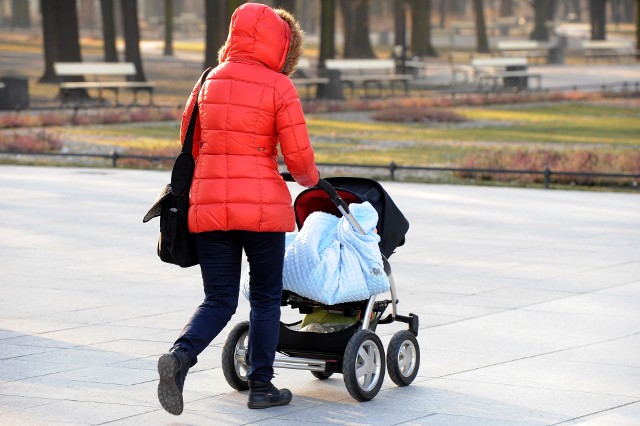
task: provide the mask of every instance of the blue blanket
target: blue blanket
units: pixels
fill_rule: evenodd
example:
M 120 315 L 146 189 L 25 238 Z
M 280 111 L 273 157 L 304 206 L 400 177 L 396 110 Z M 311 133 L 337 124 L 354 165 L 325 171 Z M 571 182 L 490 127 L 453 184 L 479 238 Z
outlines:
M 350 211 L 365 232 L 364 236 L 359 234 L 344 217 L 340 218 L 324 212 L 315 212 L 309 215 L 299 233 L 287 235 L 287 241 L 283 274 L 284 288 L 300 295 L 328 305 L 346 302 L 365 300 L 372 295 L 383 293 L 389 290 L 389 282 L 383 266 L 382 257 L 378 245 L 380 238 L 375 229 L 378 219 L 377 212 L 369 202 L 358 204 L 350 204 Z

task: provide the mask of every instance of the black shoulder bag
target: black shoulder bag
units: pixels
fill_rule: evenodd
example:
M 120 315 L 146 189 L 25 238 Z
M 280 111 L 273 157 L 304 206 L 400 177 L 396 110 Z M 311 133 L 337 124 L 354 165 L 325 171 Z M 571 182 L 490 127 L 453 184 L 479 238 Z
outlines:
M 195 236 L 189 231 L 188 224 L 189 193 L 195 167 L 195 162 L 192 154 L 193 140 L 196 122 L 198 115 L 198 98 L 206 77 L 211 70 L 209 67 L 203 74 L 200 80 L 200 89 L 193 108 L 181 151 L 174 163 L 171 176 L 171 183 L 166 185 L 160 193 L 152 206 L 143 219 L 143 224 L 155 217 L 160 215 L 160 234 L 157 246 L 157 253 L 162 261 L 183 267 L 190 267 L 199 263 L 195 243 Z

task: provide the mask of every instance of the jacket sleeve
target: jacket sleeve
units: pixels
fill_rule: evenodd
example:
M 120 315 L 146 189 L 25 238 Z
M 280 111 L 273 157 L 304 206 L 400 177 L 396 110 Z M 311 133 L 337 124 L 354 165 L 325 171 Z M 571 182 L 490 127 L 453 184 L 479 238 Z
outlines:
M 199 92 L 200 85 L 198 80 L 188 99 L 182 115 L 180 131 L 180 143 L 183 144 L 193 109 Z M 192 152 L 194 159 L 197 159 L 199 153 L 200 131 L 199 117 L 198 117 L 195 128 Z
M 319 172 L 315 163 L 313 150 L 310 141 L 303 111 L 297 91 L 288 76 L 281 76 L 276 85 L 276 129 L 279 139 L 282 154 L 287 168 L 297 183 L 305 187 L 311 187 L 317 185 L 319 178 Z

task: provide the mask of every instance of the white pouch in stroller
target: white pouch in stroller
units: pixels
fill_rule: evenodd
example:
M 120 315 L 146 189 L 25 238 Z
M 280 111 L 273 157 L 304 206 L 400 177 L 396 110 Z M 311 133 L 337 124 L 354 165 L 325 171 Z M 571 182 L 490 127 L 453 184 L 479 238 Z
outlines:
M 287 240 L 283 274 L 284 288 L 305 297 L 327 305 L 364 300 L 368 299 L 371 295 L 383 293 L 389 290 L 389 281 L 384 269 L 379 244 L 380 238 L 375 229 L 378 221 L 378 213 L 368 201 L 363 203 L 351 203 L 350 212 L 365 232 L 364 236 L 358 233 L 344 217 L 339 218 L 331 214 L 317 211 L 310 214 L 305 221 L 304 225 L 291 241 Z

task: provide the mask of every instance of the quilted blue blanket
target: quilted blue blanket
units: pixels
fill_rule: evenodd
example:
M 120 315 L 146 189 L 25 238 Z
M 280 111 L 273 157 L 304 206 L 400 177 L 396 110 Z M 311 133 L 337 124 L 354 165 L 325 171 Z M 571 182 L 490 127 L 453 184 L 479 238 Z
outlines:
M 365 202 L 361 204 L 350 204 L 350 211 L 365 232 L 364 236 L 358 233 L 344 217 L 340 218 L 324 212 L 314 212 L 307 217 L 300 232 L 287 235 L 283 277 L 284 288 L 305 297 L 329 305 L 346 302 L 365 300 L 372 295 L 383 293 L 389 290 L 389 280 L 384 270 L 381 253 L 378 245 L 380 238 L 376 231 L 378 215 L 371 203 Z

